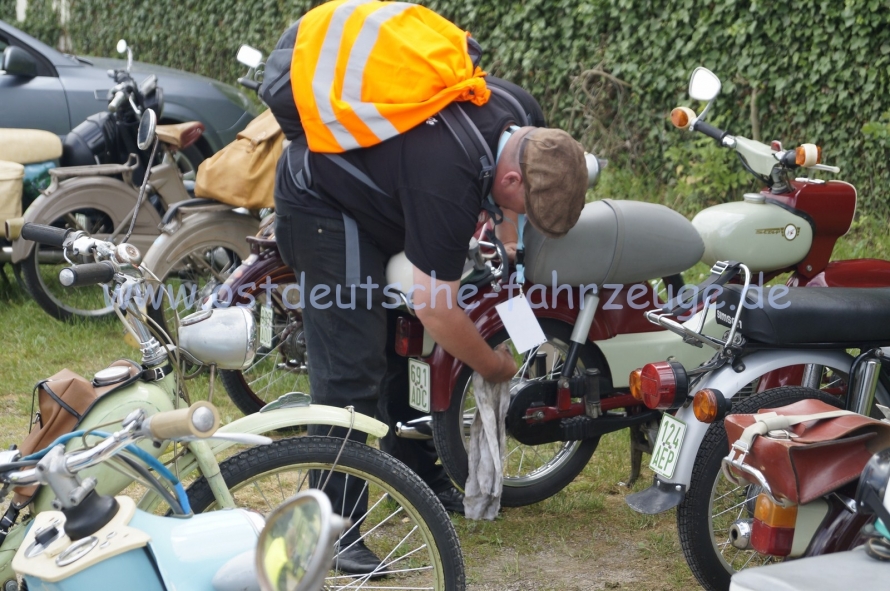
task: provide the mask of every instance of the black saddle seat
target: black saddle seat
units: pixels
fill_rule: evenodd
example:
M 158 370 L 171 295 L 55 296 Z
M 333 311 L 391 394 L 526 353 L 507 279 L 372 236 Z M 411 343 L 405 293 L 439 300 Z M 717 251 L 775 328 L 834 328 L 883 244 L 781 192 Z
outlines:
M 747 294 L 745 308 L 742 312 L 740 331 L 750 343 L 784 347 L 791 346 L 849 348 L 890 345 L 890 288 L 789 288 L 788 293 L 774 292 L 770 302 L 770 287 L 762 287 L 762 292 L 752 287 Z M 728 285 L 716 300 L 718 307 L 717 322 L 729 327 L 739 305 L 742 287 L 738 285 Z

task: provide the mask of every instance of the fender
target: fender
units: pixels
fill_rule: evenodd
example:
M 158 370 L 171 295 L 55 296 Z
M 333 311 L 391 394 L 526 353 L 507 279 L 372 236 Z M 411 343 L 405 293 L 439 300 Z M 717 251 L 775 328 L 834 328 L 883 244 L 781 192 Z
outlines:
M 36 199 L 23 215 L 24 222 L 47 224 L 73 209 L 88 208 L 100 210 L 109 216 L 117 229 L 133 210 L 139 194 L 132 186 L 114 178 L 101 176 L 71 178 L 62 182 L 57 190 L 48 195 L 42 195 Z M 146 252 L 159 233 L 158 226 L 161 220 L 160 216 L 153 206 L 146 199 L 138 215 L 131 241 L 142 252 Z M 12 241 L 12 262 L 17 263 L 28 257 L 34 248 L 34 242 L 20 239 Z
M 743 358 L 745 370 L 738 373 L 729 365 L 711 373 L 695 386 L 696 391 L 706 388 L 716 389 L 730 400 L 744 387 L 755 379 L 771 371 L 790 366 L 810 364 L 817 364 L 849 373 L 853 360 L 851 356 L 841 351 L 799 350 L 768 350 L 753 353 Z M 680 505 L 690 484 L 693 467 L 702 441 L 711 424 L 699 422 L 695 417 L 691 403 L 677 410 L 676 418 L 686 424 L 686 432 L 683 440 L 679 458 L 673 477 L 669 481 L 656 476 L 657 483 L 648 489 L 628 496 L 626 500 L 634 510 L 648 514 L 659 513 Z
M 229 244 L 242 260 L 249 256 L 250 250 L 246 237 L 254 235 L 258 230 L 259 222 L 251 215 L 237 213 L 231 210 L 207 211 L 184 215 L 182 220 L 167 224 L 159 236 L 144 255 L 142 264 L 156 273 L 178 260 L 189 251 L 205 246 Z
M 381 438 L 390 430 L 386 424 L 369 416 L 358 413 L 353 413 L 345 409 L 323 405 L 311 404 L 307 406 L 285 408 L 251 414 L 230 423 L 218 429 L 217 433 L 244 433 L 261 435 L 280 429 L 307 425 L 327 425 L 354 429 Z M 179 474 L 188 475 L 197 469 L 197 461 L 192 453 L 187 453 L 175 463 Z M 218 455 L 238 443 L 223 440 L 209 439 L 208 443 L 213 454 Z M 138 505 L 143 508 L 142 502 Z
M 612 290 L 603 289 L 599 304 L 587 339 L 591 342 L 607 340 L 620 334 L 649 333 L 665 330 L 648 322 L 642 312 L 654 308 L 655 295 L 647 284 L 646 303 L 642 305 L 635 300 L 634 306 L 629 304 L 626 289 Z M 563 289 L 550 290 L 547 286 L 538 284 L 525 290 L 536 318 L 557 320 L 574 327 L 580 308 L 580 289 L 571 290 Z M 424 360 L 431 365 L 431 411 L 442 412 L 448 408 L 455 385 L 464 365 L 437 344 L 431 355 Z M 472 302 L 479 304 L 467 312 L 484 339 L 488 339 L 504 328 L 495 307 L 515 294 L 510 290 L 502 290 L 498 293 L 487 291 Z M 611 308 L 604 311 L 605 302 L 611 302 Z

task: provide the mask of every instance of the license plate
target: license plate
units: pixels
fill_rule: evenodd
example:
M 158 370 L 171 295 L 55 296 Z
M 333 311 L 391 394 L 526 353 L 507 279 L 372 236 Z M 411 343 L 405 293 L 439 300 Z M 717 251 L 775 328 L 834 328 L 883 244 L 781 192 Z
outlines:
M 409 359 L 409 405 L 413 408 L 423 412 L 430 412 L 430 367 L 427 363 L 413 359 Z
M 261 307 L 260 319 L 259 340 L 260 347 L 267 348 L 272 348 L 272 335 L 273 313 L 273 307 L 265 305 Z
M 670 479 L 673 475 L 679 459 L 680 451 L 687 427 L 685 423 L 668 414 L 664 414 L 660 426 L 650 463 L 650 468 L 662 477 Z

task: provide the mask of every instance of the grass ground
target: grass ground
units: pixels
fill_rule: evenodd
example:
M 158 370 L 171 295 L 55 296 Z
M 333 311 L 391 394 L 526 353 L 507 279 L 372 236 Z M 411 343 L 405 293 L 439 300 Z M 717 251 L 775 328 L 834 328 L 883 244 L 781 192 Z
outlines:
M 604 437 L 591 463 L 574 483 L 551 499 L 531 507 L 504 510 L 495 522 L 471 522 L 455 517 L 468 567 L 470 588 L 479 591 L 623 589 L 669 591 L 698 588 L 683 560 L 677 537 L 673 510 L 658 516 L 642 516 L 631 511 L 622 500 L 629 491 L 622 483 L 630 472 L 627 433 L 617 433 Z M 119 321 L 59 323 L 48 316 L 20 290 L 7 267 L 0 281 L 0 324 L 3 328 L 0 349 L 0 445 L 6 447 L 21 440 L 27 432 L 33 384 L 65 367 L 89 377 L 115 359 L 138 357 L 138 351 L 126 344 Z M 872 257 L 890 259 L 890 241 L 886 221 L 863 217 L 839 243 L 834 258 Z M 225 422 L 241 416 L 219 387 L 213 401 L 220 406 Z M 206 380 L 196 380 L 190 389 L 199 397 L 206 397 Z M 652 475 L 645 471 L 634 491 L 647 487 Z

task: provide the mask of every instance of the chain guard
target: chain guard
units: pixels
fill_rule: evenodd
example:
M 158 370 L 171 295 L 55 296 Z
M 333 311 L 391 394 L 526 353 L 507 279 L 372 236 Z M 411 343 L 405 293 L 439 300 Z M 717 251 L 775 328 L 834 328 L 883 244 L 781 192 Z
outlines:
M 530 423 L 524 418 L 528 413 L 529 409 L 545 406 L 555 406 L 557 401 L 558 380 L 535 380 L 527 382 L 512 395 L 506 416 L 506 426 L 508 434 L 524 445 L 539 445 L 563 440 L 563 433 L 560 420 L 538 423 Z

